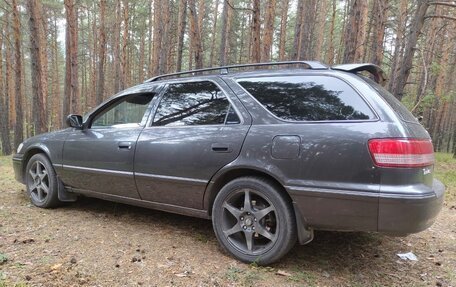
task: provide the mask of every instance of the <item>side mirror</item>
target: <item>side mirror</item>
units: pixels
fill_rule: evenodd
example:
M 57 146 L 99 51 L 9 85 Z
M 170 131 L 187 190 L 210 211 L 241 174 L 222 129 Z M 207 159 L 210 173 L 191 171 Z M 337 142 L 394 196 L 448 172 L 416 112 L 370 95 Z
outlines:
M 83 119 L 81 115 L 77 115 L 71 114 L 67 116 L 66 122 L 69 127 L 72 127 L 78 129 L 82 129 L 83 125 Z

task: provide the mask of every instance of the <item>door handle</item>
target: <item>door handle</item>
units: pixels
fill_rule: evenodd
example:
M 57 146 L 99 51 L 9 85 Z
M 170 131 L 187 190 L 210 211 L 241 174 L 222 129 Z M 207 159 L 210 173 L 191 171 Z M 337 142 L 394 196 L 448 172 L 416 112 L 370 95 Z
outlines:
M 119 149 L 131 150 L 132 144 L 131 142 L 125 141 L 121 141 L 123 142 L 119 142 L 118 145 Z
M 212 151 L 222 153 L 228 153 L 232 151 L 232 150 L 228 144 L 223 144 L 215 143 L 211 145 L 211 147 Z

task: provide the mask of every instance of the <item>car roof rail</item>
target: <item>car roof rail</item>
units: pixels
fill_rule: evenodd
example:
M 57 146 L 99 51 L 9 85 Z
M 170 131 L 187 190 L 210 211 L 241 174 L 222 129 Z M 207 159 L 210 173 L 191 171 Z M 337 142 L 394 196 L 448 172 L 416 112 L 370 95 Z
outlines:
M 374 64 L 370 63 L 356 63 L 354 64 L 343 64 L 332 66 L 331 69 L 353 73 L 364 72 L 369 72 L 374 78 L 375 82 L 376 82 L 383 85 L 385 82 L 387 78 L 383 70 L 378 66 Z
M 254 67 L 266 67 L 270 66 L 291 65 L 305 65 L 308 69 L 317 70 L 325 70 L 329 69 L 329 67 L 317 61 L 283 61 L 279 62 L 255 63 L 245 64 L 241 64 L 224 66 L 198 69 L 187 71 L 173 73 L 160 75 L 151 78 L 145 81 L 145 83 L 157 81 L 157 80 L 170 77 L 178 77 L 182 75 L 191 75 L 191 76 L 206 72 L 213 71 L 220 71 L 220 74 L 223 75 L 229 74 L 229 69 L 234 69 Z

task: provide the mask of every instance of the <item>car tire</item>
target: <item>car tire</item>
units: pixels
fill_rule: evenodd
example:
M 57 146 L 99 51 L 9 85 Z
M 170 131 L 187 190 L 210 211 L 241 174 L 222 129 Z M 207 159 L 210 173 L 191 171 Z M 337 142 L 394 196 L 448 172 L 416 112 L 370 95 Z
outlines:
M 32 203 L 36 206 L 42 208 L 50 208 L 58 206 L 60 202 L 58 198 L 58 179 L 52 165 L 47 157 L 43 154 L 35 154 L 30 159 L 27 164 L 25 172 L 26 190 L 30 197 Z
M 243 177 L 233 180 L 225 185 L 217 195 L 213 204 L 212 217 L 213 228 L 217 238 L 223 249 L 236 258 L 247 263 L 256 263 L 260 265 L 266 265 L 277 261 L 293 247 L 297 240 L 297 230 L 295 217 L 290 199 L 281 192 L 279 186 L 270 180 L 257 177 Z

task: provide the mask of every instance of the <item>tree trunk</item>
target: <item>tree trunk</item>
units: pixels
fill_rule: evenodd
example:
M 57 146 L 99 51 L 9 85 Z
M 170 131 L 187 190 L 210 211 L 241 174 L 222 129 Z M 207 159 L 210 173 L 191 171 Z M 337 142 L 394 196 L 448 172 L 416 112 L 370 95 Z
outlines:
M 371 48 L 371 62 L 377 65 L 381 65 L 383 60 L 383 43 L 385 31 L 386 22 L 388 17 L 388 4 L 386 0 L 375 0 L 374 3 L 374 9 L 373 13 L 374 19 L 374 26 L 375 28 L 373 34 L 373 38 Z
M 121 51 L 121 62 L 120 60 L 121 66 L 121 70 L 120 68 L 121 73 L 120 82 L 120 90 L 124 90 L 128 85 L 128 80 L 127 73 L 128 75 L 127 66 L 128 52 L 127 47 L 128 49 L 129 35 L 129 6 L 128 1 L 123 1 L 122 5 L 123 19 L 123 27 Z
M 65 87 L 63 109 L 64 118 L 69 114 L 75 113 L 79 113 L 79 94 L 78 71 L 78 61 L 77 48 L 78 38 L 77 9 L 74 0 L 64 0 L 65 6 L 67 23 L 66 30 L 66 58 Z
M 303 20 L 304 0 L 298 0 L 298 3 L 296 15 L 296 20 L 294 32 L 294 40 L 293 51 L 292 60 L 296 60 L 300 59 L 302 32 L 303 24 Z
M 22 87 L 22 60 L 21 45 L 20 22 L 20 18 L 19 11 L 17 5 L 17 0 L 12 0 L 13 16 L 13 23 L 14 45 L 14 55 L 15 77 L 15 110 L 16 118 L 14 130 L 14 148 L 18 147 L 20 143 L 22 143 L 24 134 L 23 123 L 23 110 Z
M 334 63 L 335 58 L 334 55 L 335 50 L 334 45 L 334 37 L 335 23 L 337 8 L 337 0 L 333 0 L 332 6 L 332 10 L 330 28 L 329 37 L 328 41 L 329 41 L 328 47 L 326 55 L 326 63 L 329 65 L 335 64 Z
M 262 43 L 262 49 L 263 51 L 260 58 L 262 62 L 269 62 L 271 59 L 272 46 L 273 42 L 274 22 L 275 18 L 276 0 L 269 0 L 268 2 L 265 14 L 265 21 L 263 38 Z
M 170 41 L 169 32 L 170 34 L 170 1 L 163 1 L 161 4 L 161 8 L 162 20 L 160 25 L 162 26 L 161 38 L 160 42 L 161 44 L 159 50 L 159 74 L 167 73 L 166 67 L 168 66 L 167 61 L 168 57 L 169 49 L 162 49 L 162 47 L 169 47 Z
M 216 42 L 217 26 L 218 14 L 219 0 L 216 0 L 215 3 L 214 9 L 214 13 L 212 35 L 211 45 L 210 56 L 210 61 L 209 65 L 212 66 L 214 65 L 215 44 Z
M 252 62 L 257 63 L 261 62 L 261 58 L 260 33 L 261 24 L 260 23 L 260 0 L 253 0 L 253 9 L 252 30 Z
M 180 0 L 179 3 L 179 9 L 178 26 L 178 30 L 177 35 L 178 33 L 177 54 L 177 58 L 176 71 L 180 72 L 182 68 L 182 62 L 183 48 L 184 38 L 186 27 L 187 1 L 185 0 Z
M 286 59 L 285 54 L 286 38 L 287 26 L 288 18 L 289 0 L 284 0 L 280 2 L 281 4 L 281 17 L 280 28 L 279 49 L 279 61 L 283 61 Z
M 192 51 L 194 52 L 195 60 L 195 67 L 196 69 L 200 69 L 203 67 L 202 54 L 201 36 L 200 32 L 201 33 L 199 26 L 198 17 L 196 11 L 196 9 L 195 0 L 188 0 L 189 13 L 190 23 L 190 31 L 191 43 L 193 44 Z
M 344 36 L 345 42 L 344 46 L 345 46 L 343 62 L 348 63 L 358 62 L 363 59 L 364 51 L 365 39 L 366 35 L 365 31 L 367 20 L 368 5 L 367 0 L 353 0 L 352 6 L 350 8 L 348 22 L 346 27 Z
M 33 118 L 35 126 L 35 134 L 40 134 L 47 131 L 46 102 L 48 89 L 47 80 L 47 66 L 46 43 L 44 36 L 44 31 L 43 27 L 41 2 L 36 0 L 27 0 L 27 13 L 29 17 L 30 45 L 31 65 L 32 96 L 33 102 Z
M 228 30 L 227 32 L 228 14 L 228 9 L 230 9 L 228 2 L 230 0 L 224 0 L 224 2 L 222 14 L 222 25 L 220 41 L 219 66 L 220 65 L 221 66 L 225 65 L 227 58 L 227 38 Z
M 3 86 L 3 39 L 4 31 L 3 26 L 6 24 L 2 24 L 0 31 L 0 92 L 0 133 L 1 149 L 2 155 L 8 155 L 12 153 L 10 137 L 9 120 L 9 102 L 8 97 L 9 97 L 7 89 Z M 4 17 L 9 18 L 8 15 Z M 6 22 L 8 22 L 8 18 Z
M 408 0 L 400 0 L 400 4 L 399 15 L 396 16 L 397 21 L 396 22 L 396 36 L 394 46 L 393 59 L 392 57 L 391 69 L 388 86 L 388 90 L 391 91 L 396 82 L 396 75 L 399 69 L 398 63 L 402 58 L 401 52 L 403 48 L 404 44 L 404 38 L 406 27 L 407 8 Z
M 152 69 L 152 74 L 157 76 L 160 72 L 160 67 L 159 65 L 161 61 L 160 57 L 161 57 L 162 36 L 163 32 L 163 25 L 162 20 L 163 22 L 162 11 L 162 0 L 155 0 L 154 3 L 154 12 L 153 10 L 154 17 L 153 46 Z
M 423 0 L 418 2 L 415 14 L 411 24 L 410 32 L 406 39 L 406 42 L 404 52 L 404 57 L 398 65 L 400 68 L 397 74 L 395 84 L 390 91 L 400 100 L 402 99 L 404 93 L 404 89 L 411 71 L 416 47 L 418 40 L 418 38 L 423 26 L 426 13 L 429 6 L 429 0 Z
M 121 56 L 120 49 L 120 39 L 121 23 L 122 19 L 121 14 L 121 0 L 116 0 L 115 13 L 114 21 L 115 21 L 113 34 L 113 54 L 114 76 L 114 93 L 120 92 L 121 78 L 121 67 L 120 60 Z
M 325 29 L 327 12 L 328 12 L 328 0 L 322 0 L 324 1 L 319 1 L 317 4 L 317 11 L 318 11 L 316 19 L 318 20 L 316 21 L 315 36 L 316 40 L 315 45 L 313 51 L 313 55 L 312 59 L 319 60 L 319 61 L 323 60 L 323 49 L 322 49 L 325 36 L 325 32 L 324 34 Z
M 105 79 L 104 67 L 106 55 L 106 39 L 105 22 L 106 8 L 107 0 L 100 0 L 100 16 L 99 39 L 99 55 L 97 71 L 98 69 L 98 75 L 96 93 L 96 104 L 98 105 L 102 102 L 104 97 Z
M 304 6 L 304 8 L 302 24 L 302 28 L 300 49 L 301 49 L 299 57 L 300 60 L 310 60 L 314 58 L 314 48 L 313 50 L 314 44 L 315 34 L 314 34 L 316 18 L 317 9 L 316 8 L 317 4 L 317 0 L 306 0 Z

